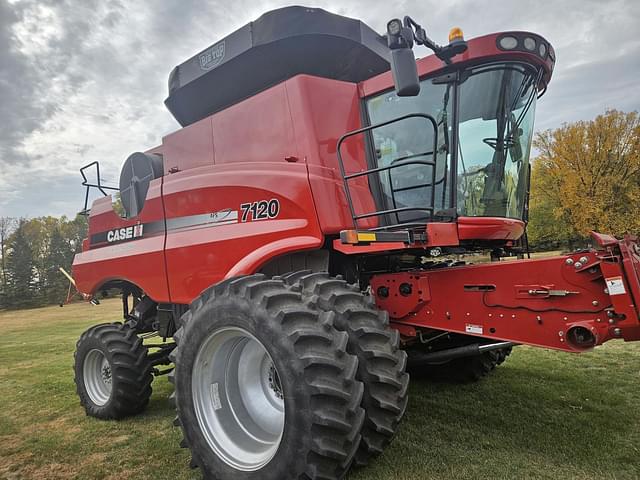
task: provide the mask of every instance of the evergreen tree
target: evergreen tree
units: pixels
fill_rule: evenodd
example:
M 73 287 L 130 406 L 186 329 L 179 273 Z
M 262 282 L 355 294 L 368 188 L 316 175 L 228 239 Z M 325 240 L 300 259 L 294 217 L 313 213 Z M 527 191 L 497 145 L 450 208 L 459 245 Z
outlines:
M 7 264 L 7 291 L 5 295 L 7 306 L 13 308 L 24 308 L 34 305 L 34 271 L 33 253 L 25 232 L 25 221 L 21 220 L 16 230 L 13 235 L 8 249 Z
M 16 223 L 14 218 L 6 217 L 0 217 L 0 309 L 8 308 L 6 299 L 8 284 L 7 263 L 7 259 L 9 243 L 9 238 L 12 233 Z

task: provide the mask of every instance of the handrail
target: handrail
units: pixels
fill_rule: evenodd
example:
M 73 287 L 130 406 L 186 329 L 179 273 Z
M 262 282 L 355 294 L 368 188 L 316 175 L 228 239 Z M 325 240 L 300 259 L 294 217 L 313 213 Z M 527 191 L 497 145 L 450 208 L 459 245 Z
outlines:
M 89 197 L 89 193 L 91 188 L 96 188 L 105 196 L 109 195 L 105 190 L 119 191 L 119 188 L 110 186 L 103 185 L 101 182 L 100 171 L 100 165 L 98 161 L 94 161 L 80 168 L 80 172 L 83 179 L 82 186 L 86 187 L 84 206 L 83 210 L 79 213 L 82 215 L 88 215 L 90 210 L 88 207 Z M 90 183 L 85 173 L 86 170 L 95 165 L 96 170 L 97 184 Z
M 412 113 L 373 125 L 368 126 L 346 133 L 339 138 L 336 149 L 340 171 L 343 179 L 346 198 L 353 221 L 354 228 L 358 229 L 358 221 L 365 218 L 378 217 L 389 215 L 395 215 L 397 224 L 386 227 L 379 227 L 375 229 L 392 228 L 404 223 L 400 220 L 400 213 L 412 211 L 423 211 L 432 216 L 435 208 L 435 185 L 441 183 L 441 181 L 436 182 L 436 166 L 437 160 L 436 155 L 438 144 L 438 130 L 437 121 L 431 115 L 419 113 Z M 343 143 L 349 138 L 410 118 L 423 118 L 429 122 L 433 130 L 433 146 L 431 151 L 399 158 L 389 165 L 381 167 L 377 166 L 364 171 L 347 174 L 341 150 Z M 432 168 L 431 191 L 431 204 L 424 207 L 399 207 L 394 194 L 398 191 L 404 191 L 422 187 L 428 184 L 394 190 L 391 178 L 392 170 L 409 165 L 424 165 Z M 388 172 L 387 176 L 390 189 L 392 208 L 357 214 L 354 207 L 353 200 L 350 190 L 349 180 L 365 176 L 369 176 L 384 171 Z M 412 160 L 411 157 L 432 155 L 432 160 Z

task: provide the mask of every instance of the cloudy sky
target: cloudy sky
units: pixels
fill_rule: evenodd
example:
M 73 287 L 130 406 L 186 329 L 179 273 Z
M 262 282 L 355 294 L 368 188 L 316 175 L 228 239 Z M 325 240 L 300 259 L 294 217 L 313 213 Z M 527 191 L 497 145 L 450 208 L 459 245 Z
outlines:
M 128 154 L 160 144 L 163 136 L 179 127 L 164 107 L 169 72 L 177 64 L 270 9 L 299 2 L 229 0 L 225 2 L 185 0 L 0 0 L 0 216 L 73 215 L 80 209 L 83 195 L 77 168 L 96 159 L 103 164 L 103 179 L 117 181 L 120 166 Z M 394 2 L 367 0 L 325 0 L 305 3 L 362 20 L 381 33 L 388 20 L 408 13 L 426 26 L 430 37 L 443 44 L 450 26 L 460 26 L 468 38 L 502 30 L 530 30 L 544 35 L 555 47 L 558 59 L 553 81 L 538 107 L 537 129 L 555 128 L 564 122 L 591 118 L 609 108 L 640 111 L 640 1 L 636 0 L 509 0 L 399 0 Z M 418 50 L 417 57 L 427 52 Z

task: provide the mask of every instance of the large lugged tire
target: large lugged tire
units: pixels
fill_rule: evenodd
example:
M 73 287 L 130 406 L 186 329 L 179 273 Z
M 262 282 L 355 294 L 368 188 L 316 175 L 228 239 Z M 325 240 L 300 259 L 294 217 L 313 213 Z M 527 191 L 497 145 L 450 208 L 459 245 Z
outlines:
M 177 366 L 168 379 L 176 386 L 171 398 L 177 409 L 176 425 L 181 425 L 184 436 L 181 446 L 191 448 L 192 466 L 201 468 L 205 479 L 231 480 L 341 479 L 352 463 L 359 442 L 364 413 L 360 406 L 364 385 L 356 380 L 357 358 L 347 353 L 348 335 L 333 328 L 334 314 L 319 312 L 308 305 L 300 294 L 280 280 L 269 279 L 259 274 L 228 280 L 208 289 L 190 305 L 190 309 L 181 319 L 175 337 L 177 347 L 170 356 Z
M 148 352 L 142 341 L 132 329 L 120 323 L 96 325 L 83 333 L 77 343 L 75 355 L 75 382 L 81 405 L 85 408 L 87 415 L 102 419 L 118 419 L 140 413 L 147 405 L 152 392 L 151 385 L 153 378 L 150 364 L 147 357 Z
M 392 439 L 405 412 L 407 404 L 409 376 L 405 371 L 407 360 L 406 352 L 399 349 L 399 335 L 397 331 L 390 328 L 387 312 L 378 310 L 370 297 L 363 294 L 357 286 L 349 284 L 339 277 L 331 277 L 326 273 L 297 272 L 285 276 L 285 281 L 295 286 L 321 310 L 336 313 L 335 327 L 349 335 L 348 352 L 358 357 L 359 362 L 357 379 L 363 382 L 365 386 L 362 405 L 365 410 L 365 421 L 362 431 L 362 440 L 356 455 L 355 464 L 359 466 L 366 465 L 370 459 L 380 454 Z

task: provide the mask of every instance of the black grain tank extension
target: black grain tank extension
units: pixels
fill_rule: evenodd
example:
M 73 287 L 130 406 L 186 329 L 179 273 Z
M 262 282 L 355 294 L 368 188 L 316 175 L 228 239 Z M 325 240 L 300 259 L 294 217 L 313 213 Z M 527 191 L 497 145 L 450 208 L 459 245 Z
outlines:
M 294 6 L 274 10 L 263 15 L 257 20 L 242 27 L 175 68 L 169 76 L 169 96 L 164 103 L 182 126 L 186 126 L 298 74 L 306 74 L 339 80 L 358 82 L 388 70 L 390 57 L 385 38 L 379 35 L 361 21 L 329 13 L 321 9 Z

